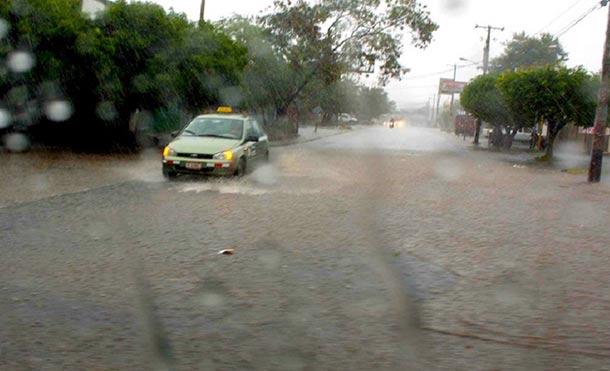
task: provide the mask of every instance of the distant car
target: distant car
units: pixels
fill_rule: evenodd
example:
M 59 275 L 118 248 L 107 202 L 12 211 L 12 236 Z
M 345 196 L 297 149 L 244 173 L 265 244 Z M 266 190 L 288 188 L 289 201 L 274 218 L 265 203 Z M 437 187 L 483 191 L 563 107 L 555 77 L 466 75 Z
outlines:
M 219 176 L 242 176 L 253 166 L 269 159 L 269 145 L 268 138 L 256 120 L 249 116 L 235 114 L 228 108 L 220 108 L 217 114 L 209 114 L 198 116 L 182 130 L 174 135 L 175 139 L 166 146 L 163 152 L 162 167 L 163 175 L 167 178 L 173 178 L 180 174 L 197 174 Z
M 517 141 L 526 143 L 531 141 L 533 132 L 531 129 L 525 128 L 519 131 L 515 136 L 514 140 Z
M 338 119 L 340 123 L 351 124 L 357 123 L 358 121 L 359 120 L 355 117 L 347 113 L 341 113 Z

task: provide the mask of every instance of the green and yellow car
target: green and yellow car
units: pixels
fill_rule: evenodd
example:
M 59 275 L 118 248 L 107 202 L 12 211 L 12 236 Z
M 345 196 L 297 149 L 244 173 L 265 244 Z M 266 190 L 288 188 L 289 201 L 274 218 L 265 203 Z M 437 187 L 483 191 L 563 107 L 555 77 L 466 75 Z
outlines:
M 269 157 L 269 145 L 267 136 L 253 117 L 231 113 L 230 109 L 221 107 L 216 114 L 209 114 L 198 116 L 176 135 L 174 140 L 163 150 L 163 175 L 167 178 L 173 178 L 180 174 L 195 174 L 219 176 L 242 176 L 252 167 L 261 162 L 268 161 Z

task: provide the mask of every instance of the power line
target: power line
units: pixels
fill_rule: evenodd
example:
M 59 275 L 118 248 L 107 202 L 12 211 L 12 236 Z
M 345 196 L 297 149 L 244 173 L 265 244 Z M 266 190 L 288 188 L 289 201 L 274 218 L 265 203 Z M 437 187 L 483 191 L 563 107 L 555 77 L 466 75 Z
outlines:
M 536 31 L 535 35 L 539 34 L 544 30 L 555 23 L 555 22 L 561 18 L 584 0 L 578 0 L 575 2 L 567 9 L 543 27 L 537 32 Z
M 450 70 L 445 70 L 431 73 L 419 75 L 412 76 L 408 76 L 407 79 L 408 80 L 419 79 L 437 76 L 443 74 L 453 71 L 453 69 L 448 69 Z
M 407 80 L 421 79 L 426 78 L 433 77 L 447 73 L 453 72 L 453 68 L 450 69 L 426 74 L 411 76 L 407 76 Z M 463 66 L 458 66 L 458 68 L 462 68 L 469 67 L 479 64 L 477 63 L 469 63 L 471 64 L 461 65 Z
M 595 11 L 602 8 L 604 4 L 600 3 L 599 3 L 587 11 L 581 16 L 571 23 L 558 32 L 555 36 L 558 38 L 564 35 L 581 22 L 587 17 Z
M 393 87 L 389 87 L 385 88 L 385 90 L 390 91 L 407 91 L 413 89 L 427 89 L 438 88 L 438 84 L 433 84 L 435 85 L 417 86 L 408 86 L 408 85 L 403 87 L 399 86 Z

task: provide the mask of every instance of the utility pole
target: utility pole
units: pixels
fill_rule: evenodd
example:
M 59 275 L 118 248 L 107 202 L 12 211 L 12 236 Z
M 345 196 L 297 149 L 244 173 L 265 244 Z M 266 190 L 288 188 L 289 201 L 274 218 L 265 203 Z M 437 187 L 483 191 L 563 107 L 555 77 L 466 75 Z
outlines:
M 490 25 L 486 26 L 482 26 L 476 25 L 474 29 L 487 29 L 487 36 L 486 43 L 484 51 L 483 68 L 483 75 L 487 75 L 489 68 L 490 51 L 491 35 L 492 30 L 504 31 L 504 27 L 495 27 Z M 479 119 L 476 124 L 476 128 L 474 142 L 475 146 L 479 144 L 480 133 L 482 124 L 482 121 Z
M 609 6 L 606 36 L 602 65 L 602 81 L 599 91 L 598 104 L 593 132 L 593 147 L 588 179 L 589 183 L 599 183 L 601 179 L 605 139 L 605 134 L 608 116 L 608 106 L 610 90 L 609 83 L 610 85 L 610 8 Z
M 430 123 L 432 126 L 435 122 L 435 114 L 436 94 L 434 94 L 432 99 L 431 106 L 430 119 Z
M 452 91 L 451 96 L 450 107 L 450 111 L 452 119 L 453 119 L 454 107 L 454 94 Z M 453 79 L 454 83 L 456 81 L 457 73 L 457 64 L 454 64 L 453 66 L 454 68 L 453 75 Z
M 439 90 L 437 94 L 436 101 L 435 120 L 435 125 L 438 127 L 440 127 L 440 122 L 439 118 L 440 114 L 440 109 L 441 91 L 440 87 L 439 85 Z
M 202 22 L 205 20 L 205 4 L 206 0 L 201 0 L 200 15 L 199 21 Z

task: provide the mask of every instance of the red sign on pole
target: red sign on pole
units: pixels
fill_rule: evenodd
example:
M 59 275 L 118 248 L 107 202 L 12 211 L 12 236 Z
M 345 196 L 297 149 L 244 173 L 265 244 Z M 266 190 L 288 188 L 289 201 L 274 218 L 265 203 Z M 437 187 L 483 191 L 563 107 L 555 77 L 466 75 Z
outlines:
M 441 94 L 458 94 L 462 93 L 464 89 L 467 84 L 468 83 L 464 82 L 455 81 L 451 79 L 446 79 L 442 78 L 440 79 L 440 83 L 439 85 Z

